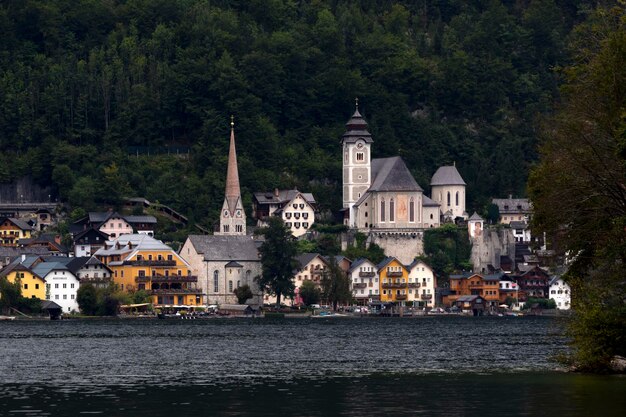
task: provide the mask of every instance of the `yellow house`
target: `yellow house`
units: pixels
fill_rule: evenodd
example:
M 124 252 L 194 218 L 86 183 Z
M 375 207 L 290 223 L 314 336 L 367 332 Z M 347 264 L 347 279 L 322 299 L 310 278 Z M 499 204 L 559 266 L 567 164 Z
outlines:
M 18 219 L 5 217 L 0 217 L 0 246 L 17 246 L 19 240 L 30 238 L 33 228 L 23 221 Z
M 408 278 L 409 272 L 405 266 L 400 261 L 394 257 L 388 257 L 377 266 L 379 276 L 380 294 L 380 298 L 381 302 L 398 302 L 404 304 L 408 296 Z
M 18 258 L 1 271 L 0 272 L 0 277 L 6 277 L 9 282 L 14 283 L 19 282 L 22 296 L 28 298 L 37 298 L 42 300 L 46 300 L 46 289 L 45 280 L 33 272 L 27 267 L 19 263 L 20 258 Z
M 95 256 L 113 271 L 112 280 L 122 290 L 130 292 L 144 290 L 152 296 L 152 303 L 156 306 L 196 306 L 202 304 L 202 291 L 197 288 L 198 277 L 191 274 L 191 267 L 179 255 L 168 246 L 157 240 L 145 234 L 125 234 L 112 241 L 106 242 L 105 246 L 96 252 Z

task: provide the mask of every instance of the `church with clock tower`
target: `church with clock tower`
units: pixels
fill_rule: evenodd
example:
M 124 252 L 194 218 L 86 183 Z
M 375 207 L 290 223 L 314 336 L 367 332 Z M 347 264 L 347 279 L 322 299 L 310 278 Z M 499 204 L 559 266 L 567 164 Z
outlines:
M 465 184 L 455 166 L 440 167 L 433 177 L 432 185 L 437 194 L 434 200 L 425 195 L 423 190 L 416 181 L 401 157 L 372 158 L 372 148 L 373 140 L 365 120 L 359 111 L 358 102 L 356 110 L 346 125 L 346 130 L 341 139 L 343 158 L 343 200 L 344 222 L 351 230 L 367 234 L 370 242 L 376 243 L 383 248 L 388 256 L 394 256 L 406 263 L 412 262 L 414 257 L 423 253 L 422 237 L 424 229 L 440 226 L 442 221 L 452 221 L 457 217 L 468 218 L 465 209 Z

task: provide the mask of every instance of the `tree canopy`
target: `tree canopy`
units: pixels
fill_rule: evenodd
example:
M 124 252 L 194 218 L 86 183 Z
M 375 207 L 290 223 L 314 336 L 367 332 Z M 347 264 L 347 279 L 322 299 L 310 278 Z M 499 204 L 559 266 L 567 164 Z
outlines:
M 322 211 L 340 209 L 341 160 L 338 141 L 357 95 L 375 141 L 374 156 L 401 155 L 420 184 L 427 189 L 430 178 L 438 166 L 455 162 L 468 185 L 469 208 L 480 209 L 491 195 L 523 194 L 529 165 L 536 159 L 535 116 L 548 112 L 558 92 L 559 75 L 551 70 L 568 62 L 564 43 L 573 25 L 583 18 L 587 0 L 534 0 L 518 2 L 501 0 L 337 1 L 295 2 L 291 1 L 115 0 L 107 1 L 23 0 L 5 2 L 0 9 L 0 127 L 0 182 L 9 182 L 23 175 L 31 175 L 39 184 L 55 188 L 55 198 L 86 210 L 119 205 L 123 197 L 140 196 L 172 206 L 195 222 L 210 227 L 219 217 L 224 188 L 230 115 L 234 113 L 243 198 L 248 211 L 252 192 L 294 186 L 314 193 Z
M 583 370 L 606 370 L 614 354 L 625 355 L 626 318 L 624 268 L 626 261 L 626 87 L 626 9 L 622 6 L 611 8 L 598 8 L 585 23 L 576 28 L 572 43 L 575 61 L 562 70 L 567 82 L 563 87 L 563 101 L 555 115 L 546 121 L 542 130 L 541 162 L 532 172 L 529 186 L 535 209 L 534 225 L 537 230 L 547 232 L 554 249 L 567 255 L 569 269 L 566 278 L 572 287 L 572 303 L 577 313 L 570 327 L 570 333 L 574 342 L 574 362 Z
M 300 266 L 295 258 L 297 254 L 297 247 L 289 228 L 287 228 L 281 218 L 273 216 L 268 219 L 268 226 L 261 231 L 265 239 L 259 250 L 261 256 L 262 274 L 256 278 L 260 288 L 266 293 L 276 296 L 276 304 L 280 305 L 281 297 L 294 297 L 295 284 L 292 279 L 295 270 Z

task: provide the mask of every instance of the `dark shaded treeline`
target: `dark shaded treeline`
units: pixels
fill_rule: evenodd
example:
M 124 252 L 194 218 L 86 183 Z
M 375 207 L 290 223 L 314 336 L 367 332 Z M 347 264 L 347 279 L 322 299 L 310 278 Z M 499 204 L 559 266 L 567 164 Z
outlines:
M 323 210 L 340 208 L 341 161 L 338 142 L 357 95 L 375 140 L 374 157 L 400 154 L 425 189 L 437 166 L 455 161 L 468 185 L 470 208 L 481 208 L 490 196 L 524 193 L 529 165 L 536 159 L 535 118 L 549 111 L 558 93 L 559 77 L 554 68 L 567 62 L 565 43 L 572 26 L 584 17 L 588 2 L 581 0 L 524 0 L 318 1 L 84 0 L 12 0 L 0 4 L 0 182 L 9 182 L 27 173 L 43 186 L 52 185 L 62 200 L 86 209 L 119 204 L 122 197 L 138 195 L 173 206 L 196 222 L 212 225 L 222 204 L 230 114 L 235 114 L 241 181 L 247 209 L 253 191 L 295 186 L 314 192 Z M 191 147 L 188 157 L 128 155 L 130 146 Z

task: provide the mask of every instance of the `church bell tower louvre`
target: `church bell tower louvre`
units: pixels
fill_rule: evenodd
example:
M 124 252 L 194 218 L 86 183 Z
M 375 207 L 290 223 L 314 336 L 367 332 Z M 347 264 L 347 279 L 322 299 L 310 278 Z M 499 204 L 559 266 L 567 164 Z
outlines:
M 343 208 L 348 211 L 350 222 L 350 227 L 354 226 L 353 222 L 354 216 L 352 212 L 354 204 L 364 195 L 371 185 L 371 146 L 373 140 L 369 131 L 367 123 L 359 111 L 358 98 L 355 101 L 355 111 L 349 120 L 346 124 L 346 130 L 341 139 L 343 158 Z
M 215 235 L 231 236 L 242 235 L 246 235 L 246 220 L 245 211 L 243 207 L 241 196 L 236 153 L 234 127 L 234 117 L 231 115 L 231 130 L 226 181 L 225 198 L 220 216 L 220 222 L 219 231 L 215 232 Z

